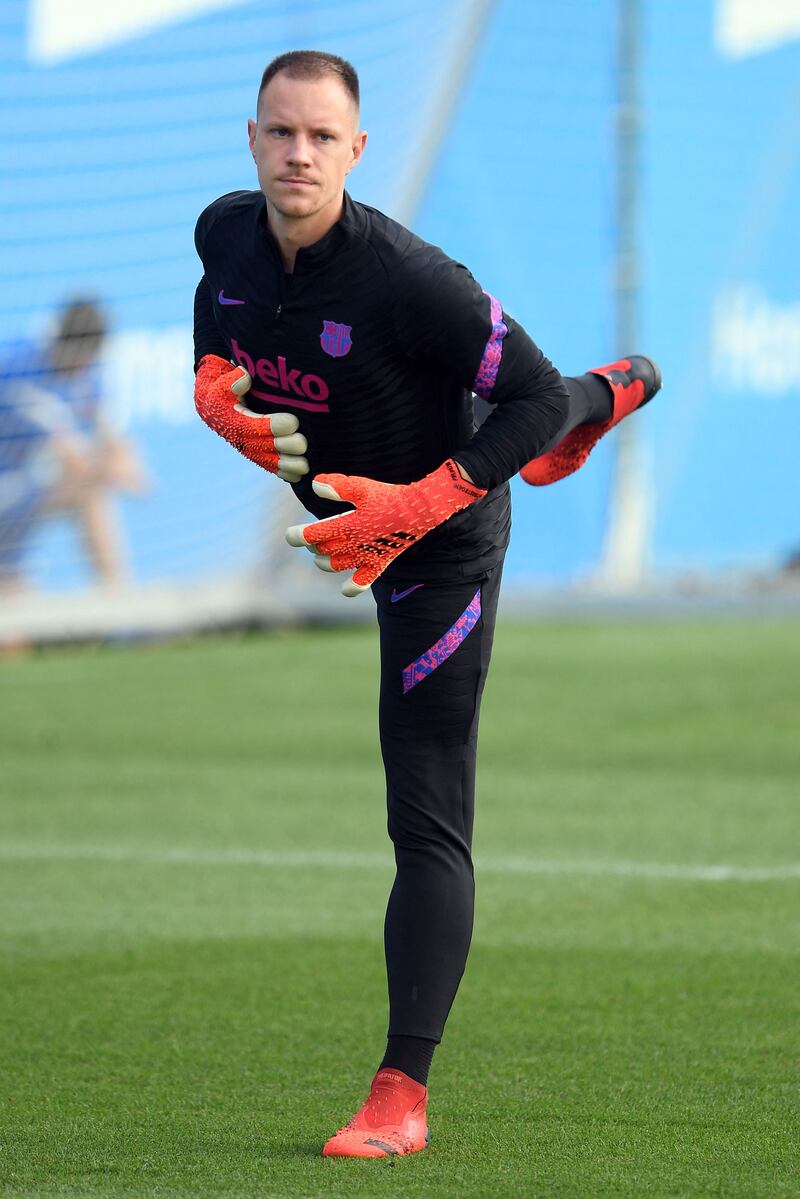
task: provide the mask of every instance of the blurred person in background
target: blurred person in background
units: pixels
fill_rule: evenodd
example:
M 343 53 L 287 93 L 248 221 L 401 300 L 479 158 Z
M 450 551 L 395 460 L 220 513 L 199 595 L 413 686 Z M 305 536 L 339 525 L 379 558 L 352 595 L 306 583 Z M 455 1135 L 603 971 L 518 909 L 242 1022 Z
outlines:
M 102 413 L 99 359 L 107 333 L 107 317 L 98 302 L 80 297 L 64 305 L 53 333 L 39 342 L 22 340 L 0 353 L 0 593 L 12 594 L 25 587 L 24 558 L 41 523 L 51 517 L 66 517 L 77 523 L 92 571 L 102 584 L 115 587 L 125 581 L 127 570 L 126 546 L 113 501 L 114 492 L 138 494 L 147 489 L 147 476 L 131 444 L 109 427 Z

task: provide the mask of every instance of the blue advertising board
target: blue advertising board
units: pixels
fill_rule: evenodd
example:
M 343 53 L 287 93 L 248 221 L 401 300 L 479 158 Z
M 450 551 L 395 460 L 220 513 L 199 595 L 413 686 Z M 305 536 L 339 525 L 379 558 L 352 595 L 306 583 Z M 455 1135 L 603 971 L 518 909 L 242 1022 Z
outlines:
M 800 542 L 797 469 L 800 429 L 800 25 L 797 6 L 767 2 L 756 6 L 723 0 L 714 5 L 683 0 L 671 5 L 650 4 L 643 75 L 647 118 L 647 164 L 642 235 L 645 280 L 644 341 L 662 357 L 668 389 L 648 415 L 657 502 L 651 557 L 662 570 L 778 566 Z
M 466 264 L 520 321 L 564 373 L 578 373 L 614 355 L 616 0 L 539 5 L 503 0 L 492 8 L 413 213 L 396 211 L 421 141 L 428 135 L 444 65 L 468 7 L 455 1 L 374 6 L 364 2 L 253 3 L 235 0 L 132 0 L 124 6 L 14 0 L 3 16 L 0 142 L 5 165 L 0 228 L 5 284 L 0 300 L 0 342 L 38 331 L 65 296 L 94 294 L 107 306 L 115 332 L 104 369 L 112 419 L 137 442 L 155 483 L 150 496 L 123 505 L 136 578 L 204 577 L 244 569 L 257 560 L 276 483 L 239 459 L 196 420 L 192 403 L 191 305 L 199 270 L 191 239 L 197 214 L 217 194 L 256 184 L 245 136 L 261 71 L 272 55 L 301 44 L 349 56 L 359 70 L 370 144 L 350 188 L 355 197 L 409 220 L 420 234 Z M 643 142 L 639 239 L 642 255 L 641 346 L 664 366 L 665 393 L 636 421 L 647 451 L 655 507 L 648 561 L 654 571 L 774 564 L 799 541 L 794 473 L 800 381 L 800 248 L 795 219 L 800 198 L 800 41 L 795 27 L 772 19 L 774 5 L 764 0 L 761 25 L 742 15 L 738 0 L 662 3 L 644 3 Z M 587 469 L 550 489 L 531 489 L 514 481 L 515 531 L 506 574 L 518 582 L 574 581 L 598 567 L 609 510 L 614 451 L 611 437 L 597 448 Z M 66 586 L 86 576 L 69 531 L 54 529 L 41 536 L 31 567 L 45 585 Z

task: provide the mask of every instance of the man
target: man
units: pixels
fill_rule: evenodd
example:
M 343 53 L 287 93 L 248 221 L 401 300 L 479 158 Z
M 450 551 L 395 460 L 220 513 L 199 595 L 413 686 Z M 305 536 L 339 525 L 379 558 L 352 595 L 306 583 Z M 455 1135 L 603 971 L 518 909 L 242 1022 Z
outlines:
M 324 1146 L 325 1155 L 366 1157 L 415 1152 L 427 1145 L 427 1073 L 463 971 L 471 935 L 474 891 L 471 846 L 478 710 L 490 655 L 500 577 L 510 526 L 508 479 L 521 468 L 531 484 L 548 483 L 578 468 L 599 436 L 657 392 L 661 380 L 652 362 L 639 357 L 565 381 L 525 333 L 461 266 L 380 213 L 352 201 L 344 190 L 345 178 L 362 157 L 368 135 L 359 130 L 358 77 L 345 60 L 315 52 L 292 52 L 271 62 L 264 74 L 248 136 L 261 190 L 224 195 L 201 214 L 195 238 L 205 272 L 195 299 L 196 405 L 202 418 L 246 456 L 289 481 L 307 509 L 322 520 L 287 531 L 289 544 L 310 549 L 323 569 L 352 572 L 342 591 L 351 597 L 371 586 L 377 606 L 381 654 L 380 736 L 387 781 L 388 825 L 398 867 L 384 923 L 390 1012 L 387 1048 L 366 1103 Z M 496 406 L 480 429 L 473 431 L 473 391 Z
M 19 342 L 0 355 L 0 592 L 13 593 L 24 585 L 22 569 L 25 552 L 37 527 L 48 517 L 67 516 L 75 520 L 82 535 L 91 566 L 103 584 L 116 585 L 125 579 L 124 542 L 110 495 L 114 490 L 135 493 L 146 489 L 146 476 L 130 445 L 108 426 L 102 415 L 98 360 L 106 334 L 106 318 L 100 306 L 90 299 L 75 299 L 63 306 L 53 335 L 43 342 Z

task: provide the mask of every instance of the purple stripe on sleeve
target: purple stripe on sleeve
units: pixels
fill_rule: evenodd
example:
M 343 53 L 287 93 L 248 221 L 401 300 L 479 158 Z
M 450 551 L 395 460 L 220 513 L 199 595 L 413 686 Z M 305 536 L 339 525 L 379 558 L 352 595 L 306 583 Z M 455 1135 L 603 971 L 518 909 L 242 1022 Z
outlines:
M 483 399 L 488 400 L 496 382 L 503 351 L 503 341 L 509 329 L 503 319 L 503 312 L 500 302 L 484 291 L 490 301 L 490 312 L 492 323 L 492 330 L 486 344 L 472 390 Z
M 405 694 L 439 667 L 454 652 L 475 626 L 481 614 L 481 593 L 479 588 L 469 605 L 448 631 L 431 647 L 403 670 L 403 693 Z

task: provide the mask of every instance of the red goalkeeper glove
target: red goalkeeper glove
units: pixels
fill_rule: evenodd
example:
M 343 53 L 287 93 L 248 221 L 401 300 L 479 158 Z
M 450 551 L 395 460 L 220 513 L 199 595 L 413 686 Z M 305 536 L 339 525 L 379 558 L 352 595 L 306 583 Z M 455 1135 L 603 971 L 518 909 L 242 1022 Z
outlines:
M 198 413 L 205 423 L 248 459 L 284 480 L 293 483 L 308 473 L 309 467 L 305 454 L 307 447 L 306 437 L 297 432 L 299 423 L 295 415 L 288 413 L 261 414 L 252 411 L 239 401 L 250 388 L 252 381 L 246 370 L 210 353 L 201 359 L 195 379 L 195 405 Z
M 316 562 L 321 568 L 335 571 L 356 570 L 342 586 L 343 595 L 351 597 L 360 594 L 376 580 L 397 556 L 451 516 L 484 496 L 486 492 L 463 478 L 455 462 L 449 458 L 438 469 L 417 482 L 405 485 L 391 485 L 363 477 L 338 474 L 323 474 L 316 477 L 312 485 L 316 494 L 323 498 L 353 503 L 355 510 L 310 524 L 290 527 L 286 533 L 287 542 L 294 547 L 305 546 L 317 555 Z

